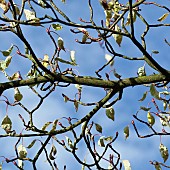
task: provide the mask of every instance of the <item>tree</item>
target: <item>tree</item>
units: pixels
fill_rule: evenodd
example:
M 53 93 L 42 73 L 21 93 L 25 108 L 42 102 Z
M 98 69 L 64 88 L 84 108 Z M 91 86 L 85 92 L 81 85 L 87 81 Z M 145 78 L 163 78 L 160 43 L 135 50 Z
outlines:
M 128 148 L 128 141 L 133 142 L 138 136 L 139 147 L 144 143 L 142 139 L 156 140 L 159 144 L 156 158 L 149 158 L 151 162 L 141 162 L 149 167 L 157 169 L 170 168 L 167 162 L 169 154 L 166 139 L 170 135 L 169 131 L 170 121 L 169 87 L 170 73 L 168 69 L 168 49 L 170 45 L 168 39 L 169 28 L 168 19 L 170 11 L 168 1 L 160 2 L 150 2 L 143 0 L 120 2 L 116 0 L 80 1 L 26 0 L 14 2 L 14 0 L 0 0 L 1 13 L 0 18 L 1 48 L 0 46 L 1 58 L 0 64 L 1 78 L 0 88 L 1 98 L 1 125 L 0 136 L 1 146 L 5 145 L 1 152 L 1 169 L 8 167 L 19 169 L 40 169 L 47 167 L 51 169 L 67 169 L 78 167 L 84 169 L 121 169 L 130 170 L 132 161 L 122 156 L 121 147 L 118 146 L 119 141 L 124 141 L 124 145 Z M 153 152 L 145 149 L 144 153 Z M 133 156 L 140 158 L 141 154 Z M 134 165 L 139 169 L 140 165 Z

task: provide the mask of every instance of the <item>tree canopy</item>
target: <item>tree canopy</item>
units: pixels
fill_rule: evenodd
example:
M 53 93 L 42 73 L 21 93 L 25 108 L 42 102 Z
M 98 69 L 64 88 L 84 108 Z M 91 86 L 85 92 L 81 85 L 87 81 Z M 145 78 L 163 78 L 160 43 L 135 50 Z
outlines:
M 170 133 L 170 96 L 169 86 L 170 76 L 168 51 L 170 47 L 169 30 L 169 17 L 170 9 L 168 0 L 161 1 L 131 0 L 127 1 L 119 0 L 90 0 L 84 1 L 76 0 L 72 1 L 60 0 L 0 0 L 0 33 L 1 37 L 0 56 L 0 71 L 1 75 L 0 88 L 1 125 L 0 132 L 0 143 L 2 147 L 0 153 L 0 169 L 10 168 L 15 169 L 61 169 L 65 170 L 74 169 L 123 169 L 127 170 L 136 169 L 154 169 L 158 170 L 170 168 L 168 163 L 169 155 L 169 145 L 168 141 Z

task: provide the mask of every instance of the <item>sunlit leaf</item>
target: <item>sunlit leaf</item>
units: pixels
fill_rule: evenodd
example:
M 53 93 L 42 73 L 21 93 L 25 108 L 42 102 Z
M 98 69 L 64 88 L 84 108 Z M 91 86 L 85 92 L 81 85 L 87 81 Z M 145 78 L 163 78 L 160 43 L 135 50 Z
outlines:
M 139 77 L 143 76 L 147 76 L 146 75 L 145 67 L 143 66 L 139 68 L 138 69 L 137 73 Z
M 159 93 L 156 89 L 154 85 L 152 83 L 150 86 L 150 92 L 153 97 L 159 100 L 160 100 Z
M 26 17 L 27 20 L 32 20 L 36 19 L 36 15 L 34 11 L 29 11 L 31 10 L 24 9 L 24 13 Z
M 147 90 L 143 95 L 141 99 L 137 100 L 140 101 L 144 101 L 148 93 Z
M 77 113 L 79 104 L 77 101 L 77 100 L 74 101 L 74 106 Z
M 78 65 L 76 63 L 65 60 L 61 59 L 60 57 L 56 57 L 55 59 L 63 63 L 75 66 Z
M 10 55 L 13 49 L 13 45 L 11 45 L 11 46 L 8 50 L 2 51 L 1 52 L 3 55 L 4 56 L 6 57 Z
M 59 49 L 61 49 L 65 51 L 64 44 L 64 42 L 62 38 L 60 36 L 58 39 L 58 45 Z
M 115 116 L 115 112 L 112 106 L 107 108 L 106 109 L 106 114 L 108 118 L 113 120 L 114 121 Z
M 71 50 L 73 51 L 70 51 L 70 56 L 71 62 L 76 64 L 75 51 Z
M 101 147 L 105 147 L 104 140 L 104 136 L 101 136 L 98 141 L 98 145 Z
M 146 111 L 148 111 L 152 108 L 147 108 L 143 106 L 140 106 L 140 109 Z
M 41 5 L 44 9 L 46 6 L 46 4 L 42 1 L 44 0 L 38 0 L 38 4 Z
M 126 126 L 124 129 L 124 134 L 126 140 L 129 136 L 129 126 Z
M 46 122 L 41 129 L 43 131 L 45 131 L 47 127 L 51 124 L 53 123 L 51 122 Z
M 164 164 L 166 162 L 169 156 L 168 148 L 164 145 L 161 143 L 160 144 L 159 149 L 162 157 L 164 161 Z
M 82 85 L 76 84 L 75 83 L 75 87 L 79 90 L 77 91 L 82 91 Z
M 51 131 L 52 132 L 54 132 L 56 130 L 57 122 L 58 124 L 58 119 L 56 119 L 53 123 L 53 125 Z
M 162 169 L 159 163 L 157 162 L 156 161 L 155 165 L 154 165 L 156 170 L 162 170 Z
M 53 29 L 57 31 L 62 29 L 63 27 L 59 24 L 53 24 L 51 25 Z
M 18 102 L 22 100 L 23 96 L 20 92 L 18 88 L 15 88 L 14 91 L 14 98 L 16 102 Z
M 54 157 L 56 155 L 57 151 L 56 147 L 55 147 L 53 144 L 50 152 L 49 157 L 51 160 L 57 159 Z
M 129 161 L 127 160 L 122 160 L 123 166 L 124 164 L 124 169 L 127 170 L 131 170 L 131 166 Z
M 17 150 L 20 158 L 26 158 L 27 154 L 27 151 L 25 147 L 21 144 L 21 145 L 18 146 Z
M 161 22 L 167 18 L 169 14 L 170 13 L 166 13 L 162 15 L 157 21 Z
M 112 141 L 113 137 L 112 136 L 108 136 L 103 138 L 105 139 L 103 140 L 108 141 Z
M 170 117 L 164 114 L 159 114 L 160 118 L 160 123 L 161 121 L 162 126 L 169 126 L 170 128 Z
M 12 56 L 9 56 L 5 59 L 6 67 L 7 68 L 11 62 Z
M 127 18 L 127 21 L 125 25 L 127 26 L 130 25 L 131 22 L 130 13 L 129 11 Z M 134 23 L 136 20 L 136 12 L 134 11 L 132 11 L 132 22 Z
M 109 55 L 110 54 L 105 54 L 105 58 L 107 61 L 108 63 L 109 61 L 110 66 L 113 66 L 114 63 L 113 56 Z
M 155 121 L 155 119 L 153 115 L 148 111 L 147 116 L 148 122 L 152 127 L 154 125 Z
M 74 147 L 70 138 L 66 136 L 65 135 L 67 143 L 70 148 L 73 149 Z M 78 149 L 77 147 L 76 150 Z
M 35 139 L 26 147 L 29 149 L 33 147 L 36 141 L 36 139 Z
M 121 45 L 121 44 L 123 37 L 122 35 L 118 33 L 119 34 L 113 34 L 113 36 L 116 42 L 120 47 Z M 120 32 L 121 34 L 121 30 L 117 24 L 115 27 L 115 31 Z
M 49 65 L 49 57 L 46 53 L 44 56 L 44 59 L 42 60 L 42 64 L 45 68 L 46 67 Z
M 10 118 L 9 118 L 7 114 L 3 119 L 1 123 L 1 125 L 2 129 L 3 129 L 8 133 L 12 128 L 12 122 Z
M 15 73 L 10 77 L 7 78 L 10 80 L 18 80 L 20 76 L 21 75 L 17 72 Z
M 102 133 L 102 126 L 96 123 L 95 124 L 96 130 L 100 133 Z

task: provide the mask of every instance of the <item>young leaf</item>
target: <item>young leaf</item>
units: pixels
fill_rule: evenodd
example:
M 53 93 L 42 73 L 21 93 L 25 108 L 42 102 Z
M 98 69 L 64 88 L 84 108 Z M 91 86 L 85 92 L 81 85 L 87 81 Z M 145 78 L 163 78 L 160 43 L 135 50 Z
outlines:
M 38 4 L 42 6 L 44 8 L 46 8 L 46 4 L 42 1 L 44 0 L 38 0 Z
M 121 45 L 121 44 L 123 37 L 122 35 L 118 33 L 119 34 L 113 34 L 113 36 L 116 42 L 120 47 Z M 121 34 L 121 30 L 117 24 L 115 27 L 115 31 L 120 32 Z
M 24 157 L 25 159 L 27 155 L 27 151 L 25 147 L 21 144 L 21 145 L 18 146 L 17 150 L 19 154 L 19 157 L 23 159 Z
M 1 51 L 4 57 L 5 56 L 6 57 L 10 55 L 13 49 L 13 45 L 11 45 L 11 46 L 8 50 L 4 51 Z
M 74 62 L 72 62 L 65 60 L 61 59 L 60 57 L 56 57 L 55 60 L 57 60 L 63 63 L 68 64 L 75 66 L 78 65 Z
M 29 149 L 33 147 L 36 141 L 36 139 L 35 139 L 26 147 Z
M 152 50 L 152 53 L 155 54 L 159 54 L 159 51 L 155 50 Z
M 11 62 L 12 56 L 9 56 L 5 59 L 6 67 L 7 68 Z
M 96 130 L 100 133 L 102 133 L 102 126 L 96 123 L 95 124 Z
M 77 100 L 74 101 L 74 106 L 77 113 L 79 104 L 77 101 Z
M 162 170 L 162 169 L 159 163 L 157 162 L 156 161 L 155 165 L 154 165 L 156 170 Z
M 57 122 L 58 124 L 58 119 L 56 119 L 53 123 L 53 125 L 51 131 L 52 132 L 54 132 L 56 130 Z
M 54 157 L 56 155 L 57 151 L 56 147 L 55 147 L 53 144 L 50 152 L 49 157 L 51 160 L 57 159 Z
M 113 120 L 114 121 L 115 112 L 112 106 L 107 108 L 106 109 L 106 114 L 108 118 Z
M 130 19 L 131 21 L 130 16 L 130 12 L 129 12 L 127 17 L 127 21 L 125 25 L 127 26 L 130 25 L 130 21 L 131 23 Z M 134 11 L 132 11 L 132 18 L 133 24 L 136 20 L 136 12 Z
M 127 160 L 123 160 L 122 162 L 124 166 L 125 170 L 131 170 L 131 166 L 129 161 Z
M 32 20 L 36 19 L 36 16 L 35 12 L 25 9 L 24 8 L 24 13 L 26 17 L 27 20 Z
M 42 64 L 45 68 L 46 67 L 49 65 L 49 57 L 46 53 L 44 56 L 44 59 L 42 60 Z
M 72 50 L 71 52 L 70 50 L 70 56 L 71 62 L 76 64 L 75 53 L 76 52 Z
M 152 127 L 154 125 L 155 121 L 155 119 L 153 115 L 148 111 L 147 116 L 148 122 Z
M 146 76 L 145 67 L 143 66 L 139 68 L 138 67 L 138 72 L 137 73 L 139 77 L 144 76 Z
M 86 34 L 83 34 L 82 41 L 82 43 L 85 43 L 87 41 L 88 37 Z
M 161 22 L 166 19 L 169 14 L 170 13 L 166 13 L 162 15 L 157 21 Z
M 166 162 L 169 156 L 168 148 L 164 145 L 161 143 L 159 147 L 160 152 L 162 157 L 164 161 L 164 164 Z
M 140 106 L 140 109 L 146 111 L 148 111 L 152 108 L 147 108 L 142 106 Z
M 59 49 L 61 49 L 65 51 L 64 44 L 64 42 L 62 38 L 60 36 L 58 39 L 58 45 Z
M 169 126 L 170 128 L 170 124 L 169 120 L 170 122 L 169 116 L 167 116 L 164 114 L 159 114 L 160 118 L 160 123 L 161 121 L 162 126 Z
M 70 138 L 66 136 L 65 135 L 67 143 L 70 148 L 73 149 L 74 147 Z M 77 147 L 76 150 L 78 149 Z
M 107 136 L 109 137 L 105 137 L 104 140 L 107 141 L 112 141 L 113 137 L 111 136 Z
M 129 136 L 129 126 L 126 126 L 124 129 L 124 134 L 126 140 Z
M 79 90 L 77 91 L 82 91 L 82 85 L 76 84 L 75 83 L 75 87 Z
M 5 133 L 9 133 L 11 131 L 12 127 L 12 122 L 10 118 L 8 116 L 7 114 L 3 119 L 1 123 L 2 130 L 3 129 L 7 132 Z
M 121 75 L 116 72 L 116 69 L 114 69 L 113 72 L 115 77 L 119 79 L 121 78 Z
M 107 61 L 108 63 L 109 61 L 110 66 L 113 66 L 114 62 L 113 57 L 111 55 L 107 54 L 105 54 L 105 58 Z
M 101 136 L 98 141 L 98 145 L 101 147 L 105 147 L 104 140 L 104 136 Z
M 20 92 L 18 88 L 16 87 L 14 90 L 14 94 L 15 92 L 14 97 L 15 101 L 18 102 L 22 100 L 23 96 Z
M 148 92 L 146 91 L 143 95 L 141 99 L 137 100 L 140 101 L 144 101 L 146 97 Z
M 156 89 L 154 85 L 152 83 L 150 86 L 150 92 L 153 97 L 159 100 L 160 100 L 159 93 Z
M 51 25 L 53 29 L 57 31 L 62 29 L 63 27 L 59 24 L 53 24 Z
M 47 130 L 45 129 L 53 122 L 46 122 L 41 129 L 43 131 Z

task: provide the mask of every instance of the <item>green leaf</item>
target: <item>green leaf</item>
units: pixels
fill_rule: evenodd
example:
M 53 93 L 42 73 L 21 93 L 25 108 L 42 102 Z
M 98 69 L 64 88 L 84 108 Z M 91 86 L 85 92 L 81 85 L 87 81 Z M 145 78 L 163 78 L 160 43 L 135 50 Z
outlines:
M 161 143 L 159 147 L 160 152 L 162 157 L 164 161 L 164 164 L 166 162 L 169 156 L 168 148 L 164 145 Z
M 143 66 L 139 68 L 138 69 L 137 73 L 139 77 L 143 76 L 147 76 L 146 75 L 145 67 Z
M 22 100 L 23 96 L 20 92 L 18 88 L 16 87 L 14 90 L 14 94 L 15 92 L 14 97 L 15 101 L 18 102 Z
M 143 95 L 141 99 L 137 100 L 140 101 L 144 101 L 146 97 L 148 92 L 146 91 Z
M 55 60 L 57 60 L 63 63 L 68 64 L 75 66 L 78 65 L 74 62 L 72 62 L 65 60 L 64 60 L 59 57 L 55 58 Z
M 159 93 L 156 89 L 154 85 L 152 83 L 150 86 L 150 92 L 153 97 L 159 100 L 160 100 Z
M 13 49 L 13 45 L 11 45 L 11 46 L 8 50 L 4 51 L 1 51 L 4 56 L 6 57 L 10 55 Z
M 57 151 L 56 147 L 55 147 L 53 144 L 50 152 L 49 157 L 51 160 L 57 159 L 54 157 L 56 155 Z
M 155 121 L 155 119 L 153 115 L 149 112 L 147 114 L 148 123 L 152 126 L 154 125 Z
M 74 106 L 77 113 L 79 104 L 77 101 L 77 100 L 74 101 Z
M 155 166 L 154 164 L 156 170 L 162 170 L 162 169 L 159 163 L 157 162 L 155 162 Z
M 147 108 L 142 106 L 140 106 L 140 109 L 146 111 L 148 111 L 152 108 Z
M 59 24 L 53 24 L 51 25 L 53 29 L 57 31 L 62 29 L 63 27 Z
M 102 126 L 96 123 L 95 124 L 96 130 L 100 133 L 102 133 Z
M 167 18 L 169 14 L 170 13 L 166 13 L 162 15 L 157 21 L 161 22 Z
M 159 54 L 159 51 L 155 50 L 152 50 L 152 53 L 155 54 Z
M 5 59 L 6 67 L 7 68 L 11 62 L 12 56 L 9 56 Z
M 53 123 L 53 124 L 52 128 L 50 132 L 54 132 L 56 130 L 57 122 L 58 124 L 58 119 L 56 119 Z
M 35 139 L 26 147 L 29 149 L 33 147 L 36 141 L 36 139 Z
M 73 149 L 74 147 L 70 138 L 66 136 L 65 135 L 67 143 L 70 148 Z M 77 150 L 79 148 L 74 148 Z
M 43 131 L 45 131 L 47 127 L 51 124 L 53 123 L 51 122 L 46 122 L 41 129 Z
M 115 112 L 113 108 L 114 107 L 108 107 L 110 108 L 106 108 L 106 114 L 108 118 L 113 120 L 114 122 Z
M 129 161 L 127 160 L 123 160 L 122 162 L 124 166 L 124 169 L 127 170 L 131 170 L 131 166 Z
M 106 58 L 107 62 L 111 62 L 109 63 L 111 67 L 112 65 L 113 67 L 114 63 L 113 56 L 109 55 L 110 54 L 105 54 L 105 60 Z
M 129 12 L 127 17 L 127 21 L 125 25 L 127 26 L 130 25 L 130 19 L 131 21 L 130 16 L 130 12 Z M 136 20 L 136 12 L 134 11 L 132 11 L 132 16 L 133 24 Z
M 119 34 L 113 34 L 113 36 L 116 42 L 120 47 L 121 45 L 121 44 L 123 37 L 122 35 L 118 33 Z M 121 30 L 117 24 L 115 27 L 115 31 L 117 31 L 121 33 Z
M 25 159 L 27 155 L 27 151 L 25 147 L 21 144 L 22 145 L 19 145 L 17 149 L 19 156 L 19 157 L 23 159 L 24 157 Z
M 113 137 L 112 136 L 108 136 L 103 139 L 106 141 L 112 141 Z
M 12 126 L 12 122 L 10 118 L 9 118 L 7 114 L 3 119 L 1 123 L 2 130 L 3 129 L 7 132 L 5 133 L 9 133 L 10 130 L 11 132 Z
M 126 126 L 124 129 L 124 134 L 126 140 L 129 136 L 129 126 Z
M 104 140 L 104 136 L 101 136 L 98 141 L 98 145 L 101 147 L 105 147 Z

